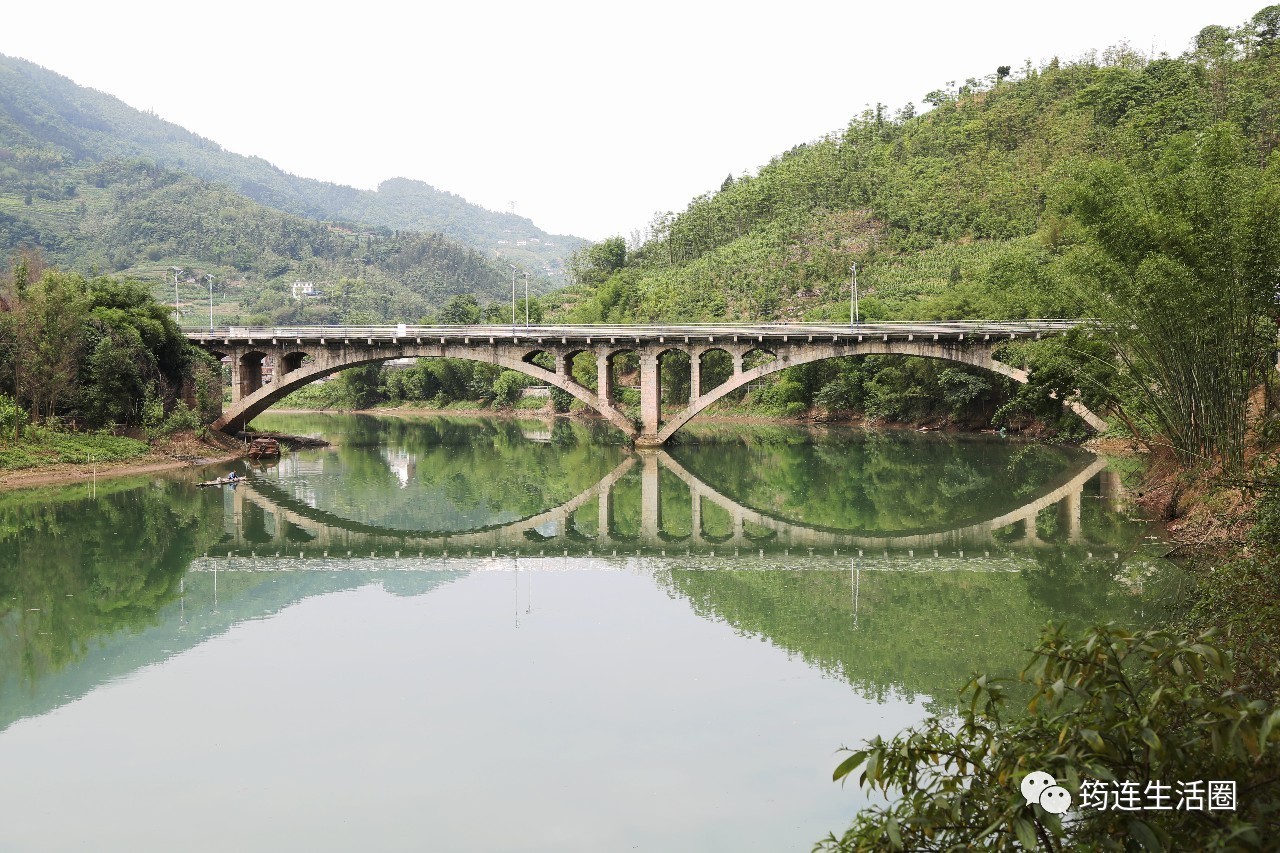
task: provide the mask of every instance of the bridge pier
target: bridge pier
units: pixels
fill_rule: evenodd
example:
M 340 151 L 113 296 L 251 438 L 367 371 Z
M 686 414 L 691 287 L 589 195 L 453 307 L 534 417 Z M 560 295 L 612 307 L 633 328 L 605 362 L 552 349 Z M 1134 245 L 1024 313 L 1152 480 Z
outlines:
M 664 442 L 658 438 L 661 418 L 661 397 L 660 356 L 658 352 L 650 350 L 640 354 L 640 385 L 642 429 L 636 440 L 637 446 L 661 446 Z

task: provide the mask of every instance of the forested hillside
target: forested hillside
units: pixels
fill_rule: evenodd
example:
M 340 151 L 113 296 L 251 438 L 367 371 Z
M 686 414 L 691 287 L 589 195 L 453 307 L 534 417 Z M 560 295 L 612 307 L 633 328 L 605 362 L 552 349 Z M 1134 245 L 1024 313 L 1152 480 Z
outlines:
M 359 321 L 424 319 L 449 295 L 470 294 L 484 300 L 501 296 L 511 261 L 529 270 L 539 292 L 563 274 L 562 257 L 583 243 L 578 238 L 549 236 L 521 217 L 488 211 L 419 182 L 395 178 L 371 193 L 289 175 L 262 160 L 229 153 L 215 143 L 25 61 L 0 56 L 0 252 L 37 247 L 60 266 L 93 273 L 120 273 L 156 282 L 168 280 L 177 266 L 185 303 L 196 300 L 213 274 L 220 321 Z M 301 302 L 292 298 L 293 281 L 311 281 L 322 296 Z
M 858 263 L 864 319 L 1021 317 L 1069 312 L 1074 306 L 1045 293 L 1034 271 L 1072 236 L 1066 233 L 1054 195 L 1066 179 L 1096 157 L 1150 167 L 1173 138 L 1226 121 L 1238 129 L 1261 167 L 1280 139 L 1280 51 L 1276 51 L 1275 17 L 1260 14 L 1262 20 L 1235 31 L 1219 26 L 1204 27 L 1184 56 L 1149 59 L 1123 45 L 1069 61 L 1055 59 L 1043 67 L 1001 68 L 988 77 L 928 93 L 934 108 L 916 117 L 910 107 L 893 113 L 883 104 L 853 119 L 845 130 L 796 147 L 767 163 L 755 176 L 728 177 L 719 191 L 694 198 L 683 212 L 656 217 L 646 243 L 619 255 L 595 257 L 579 273 L 580 291 L 566 302 L 565 315 L 581 319 L 847 319 L 851 264 Z
M 1236 237 L 1204 237 L 1195 216 L 1197 170 L 1217 171 L 1219 184 L 1244 188 L 1234 196 L 1244 210 L 1254 189 L 1265 185 L 1270 156 L 1280 138 L 1280 6 L 1270 6 L 1237 27 L 1206 26 L 1183 56 L 1146 57 L 1126 46 L 1014 70 L 992 57 L 993 74 L 928 93 L 933 108 L 921 115 L 880 105 L 852 120 L 844 130 L 791 149 L 749 175 L 726 177 L 719 191 L 694 198 L 683 212 L 656 216 L 644 244 L 627 246 L 620 237 L 592 246 L 572 262 L 576 286 L 555 295 L 552 315 L 576 321 L 681 320 L 850 320 L 851 267 L 857 264 L 861 321 L 921 319 L 997 319 L 1096 315 L 1108 280 L 1087 258 L 1109 240 L 1112 261 L 1122 262 L 1119 231 L 1107 231 L 1105 189 L 1130 184 L 1136 222 L 1164 219 L 1173 230 L 1148 251 L 1167 251 L 1202 279 L 1200 293 L 1211 279 L 1208 247 Z M 939 363 L 872 358 L 793 369 L 756 401 L 777 411 L 794 412 L 813 406 L 903 420 L 986 412 L 1010 395 L 994 378 Z M 1034 410 L 1046 413 L 1050 392 L 1069 392 L 1079 377 L 1057 373 L 1057 387 L 1026 388 L 997 414 L 1005 419 Z M 1220 276 L 1240 263 L 1264 228 L 1248 233 L 1241 213 L 1238 256 L 1218 265 Z
M 24 60 L 0 56 L 0 149 L 33 149 L 30 153 L 74 163 L 143 158 L 164 167 L 225 184 L 253 200 L 285 212 L 320 221 L 356 223 L 392 229 L 437 232 L 489 255 L 496 252 L 536 273 L 560 271 L 563 258 L 586 242 L 570 235 L 549 235 L 524 217 L 488 210 L 426 183 L 398 178 L 385 181 L 373 192 L 288 174 L 259 157 L 248 157 L 226 151 L 219 145 L 151 114 L 134 109 L 113 96 L 76 85 L 72 80 Z

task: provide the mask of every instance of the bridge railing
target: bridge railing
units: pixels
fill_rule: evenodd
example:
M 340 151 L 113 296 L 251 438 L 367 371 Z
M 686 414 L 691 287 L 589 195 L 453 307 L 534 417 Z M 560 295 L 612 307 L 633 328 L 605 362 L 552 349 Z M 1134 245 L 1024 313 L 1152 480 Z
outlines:
M 470 325 L 299 325 L 264 327 L 231 327 L 184 330 L 192 340 L 224 340 L 230 338 L 334 338 L 354 338 L 388 340 L 424 337 L 505 337 L 611 337 L 705 335 L 735 335 L 870 334 L 1047 333 L 1063 332 L 1090 322 L 1082 319 L 1043 318 L 1012 321 L 885 322 L 856 324 L 817 323 L 729 324 L 725 323 L 548 325 L 500 324 Z

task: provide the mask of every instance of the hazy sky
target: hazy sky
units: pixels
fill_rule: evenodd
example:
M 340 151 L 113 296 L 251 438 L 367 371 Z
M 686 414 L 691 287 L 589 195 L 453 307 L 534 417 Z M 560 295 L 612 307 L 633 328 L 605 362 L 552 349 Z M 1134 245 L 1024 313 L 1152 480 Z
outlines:
M 1239 25 L 1268 0 L 1221 0 L 1215 3 L 1078 0 L 1074 3 L 826 2 L 795 0 L 769 5 L 660 0 L 643 3 L 533 2 L 293 2 L 225 0 L 217 3 L 46 0 L 7 5 L 0 28 L 0 53 L 28 59 L 215 140 L 232 151 L 263 157 L 291 173 L 367 188 L 395 175 L 419 179 L 495 210 L 514 209 L 548 231 L 598 239 L 643 228 L 657 211 L 681 210 L 693 196 L 718 187 L 726 174 L 751 171 L 792 146 L 843 127 L 867 105 L 881 101 L 896 110 L 948 81 L 990 75 L 998 65 L 1071 58 L 1127 40 L 1135 49 L 1179 54 L 1205 24 Z

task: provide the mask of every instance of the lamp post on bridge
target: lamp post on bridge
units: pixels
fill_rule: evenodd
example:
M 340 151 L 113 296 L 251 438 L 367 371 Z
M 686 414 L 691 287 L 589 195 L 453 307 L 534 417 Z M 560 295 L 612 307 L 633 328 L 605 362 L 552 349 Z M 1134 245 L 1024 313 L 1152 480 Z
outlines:
M 853 264 L 850 268 L 852 274 L 851 301 L 850 306 L 851 316 L 850 326 L 860 325 L 860 314 L 858 300 L 857 271 L 857 265 Z
M 523 272 L 524 278 L 524 293 L 525 321 L 526 332 L 529 328 L 530 324 L 529 294 L 528 290 L 529 280 L 529 275 L 527 271 Z
M 208 282 L 209 296 L 209 331 L 212 332 L 214 328 L 213 313 L 213 274 L 209 272 L 206 276 Z

